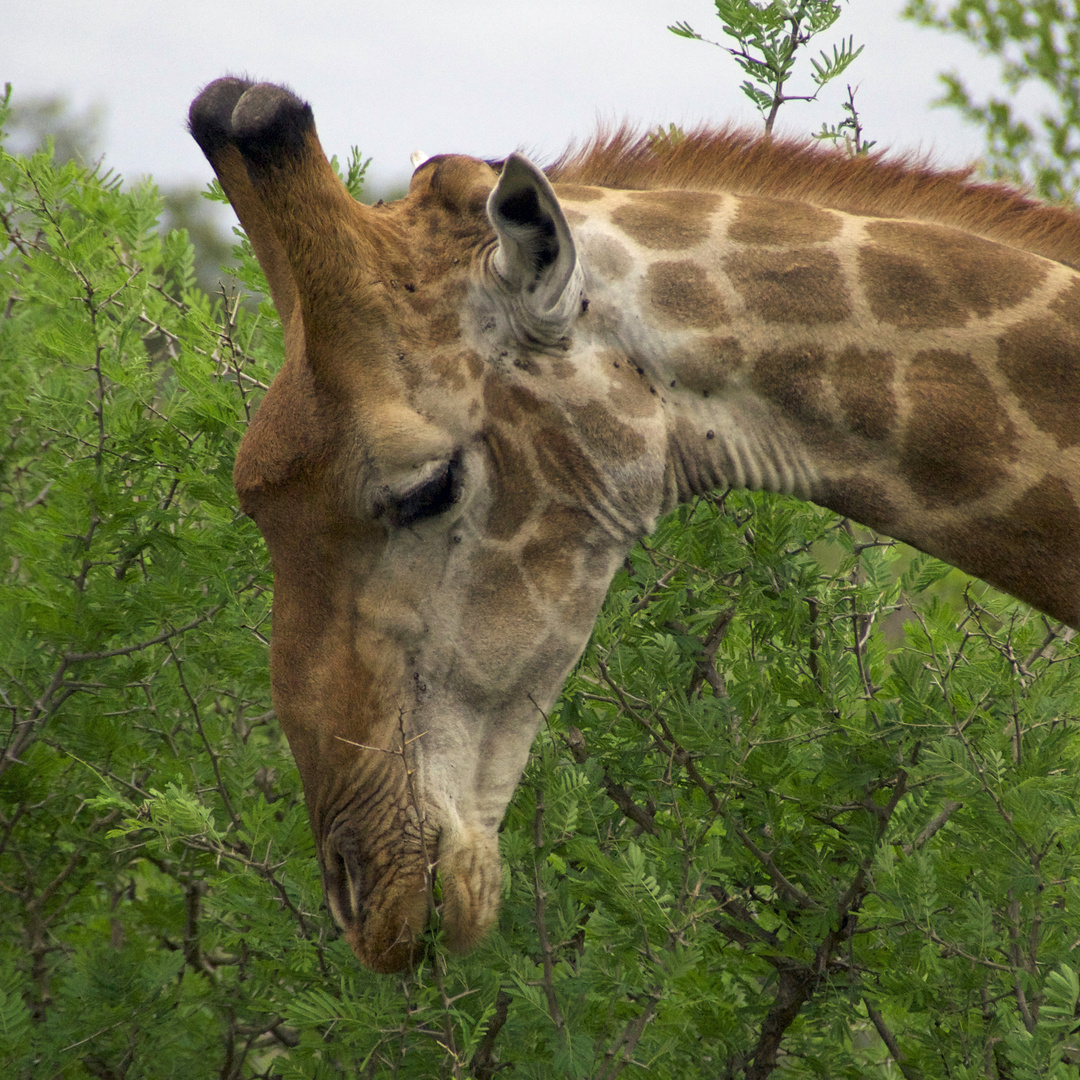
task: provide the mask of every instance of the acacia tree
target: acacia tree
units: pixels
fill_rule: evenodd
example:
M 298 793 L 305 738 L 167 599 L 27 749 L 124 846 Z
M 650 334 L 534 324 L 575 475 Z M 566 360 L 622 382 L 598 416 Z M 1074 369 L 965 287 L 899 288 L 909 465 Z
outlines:
M 268 579 L 262 541 L 236 510 L 229 477 L 238 435 L 283 355 L 273 309 L 212 301 L 193 286 L 187 238 L 153 231 L 160 201 L 152 188 L 125 191 L 108 174 L 41 155 L 0 158 L 0 370 L 4 449 L 0 464 L 0 700 L 5 712 L 0 797 L 0 1064 L 15 1077 L 492 1077 L 504 1070 L 523 1077 L 1069 1077 L 1076 1049 L 1080 747 L 1071 634 L 975 583 L 940 589 L 947 567 L 792 500 L 727 491 L 680 508 L 632 552 L 614 584 L 590 645 L 540 737 L 501 834 L 505 871 L 500 926 L 469 958 L 448 958 L 434 929 L 429 960 L 397 980 L 361 972 L 324 911 L 299 781 L 274 718 L 267 687 Z M 266 295 L 250 249 L 239 245 L 242 283 Z M 355 155 L 346 176 L 357 194 L 363 171 Z
M 985 163 L 991 175 L 1014 182 L 1030 183 L 1042 198 L 1074 203 L 1080 184 L 1080 15 L 1074 0 L 950 0 L 908 0 L 904 14 L 922 25 L 961 35 L 999 62 L 1002 95 L 979 101 L 972 95 L 961 75 L 954 71 L 942 75 L 946 91 L 940 103 L 957 108 L 966 119 L 983 129 L 986 139 Z M 1039 107 L 1033 124 L 1020 100 L 1028 90 L 1035 90 Z
M 787 103 L 815 101 L 826 85 L 844 73 L 862 52 L 862 45 L 856 48 L 852 36 L 833 45 L 831 53 L 823 50 L 809 60 L 810 72 L 798 92 L 793 92 L 791 82 L 797 64 L 803 60 L 809 42 L 834 26 L 843 11 L 838 0 L 776 0 L 763 4 L 748 0 L 713 0 L 725 41 L 713 41 L 693 29 L 687 21 L 681 21 L 667 28 L 677 36 L 714 45 L 729 54 L 746 77 L 740 88 L 763 116 L 765 135 L 772 134 L 778 112 Z M 852 93 L 849 86 L 849 118 L 831 129 L 826 126 L 820 137 L 832 139 L 842 138 L 846 127 L 855 135 L 855 151 L 860 150 Z

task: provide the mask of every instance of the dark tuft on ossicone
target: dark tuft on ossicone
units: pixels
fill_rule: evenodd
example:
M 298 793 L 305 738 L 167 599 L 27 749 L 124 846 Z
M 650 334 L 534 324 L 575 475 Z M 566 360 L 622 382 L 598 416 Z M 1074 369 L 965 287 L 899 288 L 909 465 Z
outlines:
M 232 142 L 232 115 L 238 101 L 252 85 L 249 81 L 233 77 L 223 77 L 208 84 L 193 102 L 189 110 L 189 130 L 204 154 L 212 160 L 216 153 Z
M 298 157 L 303 153 L 306 136 L 315 130 L 312 107 L 284 88 L 266 82 L 248 88 L 237 102 L 232 113 L 232 131 L 235 144 L 249 164 L 263 168 L 290 157 Z

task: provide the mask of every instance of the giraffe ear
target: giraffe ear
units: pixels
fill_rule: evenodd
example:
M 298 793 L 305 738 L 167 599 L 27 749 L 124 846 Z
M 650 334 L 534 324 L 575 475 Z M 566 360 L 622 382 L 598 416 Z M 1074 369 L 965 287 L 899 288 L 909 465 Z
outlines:
M 487 212 L 499 240 L 494 259 L 495 271 L 516 297 L 518 314 L 527 316 L 529 333 L 543 330 L 542 338 L 554 340 L 564 335 L 581 310 L 583 276 L 578 261 L 572 234 L 554 191 L 541 170 L 521 154 L 514 153 L 505 162 L 499 179 L 488 200 Z

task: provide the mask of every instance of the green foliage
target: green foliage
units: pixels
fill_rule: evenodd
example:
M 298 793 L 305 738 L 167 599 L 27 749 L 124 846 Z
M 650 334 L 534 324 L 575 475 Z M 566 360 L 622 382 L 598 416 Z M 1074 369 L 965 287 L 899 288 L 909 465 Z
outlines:
M 97 103 L 79 112 L 73 112 L 71 105 L 61 94 L 35 97 L 23 98 L 9 105 L 6 114 L 7 145 L 9 152 L 28 154 L 51 147 L 54 158 L 60 163 L 74 159 L 86 163 L 101 154 L 101 130 L 104 119 L 104 109 Z
M 561 1078 L 836 1077 L 1064 1077 L 1075 1071 L 1080 832 L 1080 747 L 1072 636 L 978 585 L 954 605 L 934 591 L 947 568 L 793 501 L 734 492 L 679 508 L 630 556 L 615 581 L 591 643 L 541 736 L 501 834 L 505 873 L 499 928 L 468 958 L 448 958 L 435 940 L 429 962 L 402 980 L 362 972 L 325 913 L 299 780 L 270 706 L 267 682 L 268 575 L 261 540 L 235 509 L 230 468 L 241 429 L 283 355 L 273 308 L 211 301 L 191 285 L 192 253 L 184 235 L 154 231 L 161 200 L 151 187 L 125 192 L 107 174 L 43 154 L 0 157 L 0 414 L 0 705 L 0 1064 L 12 1078 L 495 1077 Z M 244 288 L 266 294 L 247 243 L 236 251 Z
M 62 95 L 21 98 L 9 106 L 6 123 L 8 152 L 28 155 L 48 149 L 59 164 L 74 159 L 84 164 L 101 157 L 101 129 L 105 116 L 104 109 L 97 104 L 77 113 Z M 194 273 L 197 283 L 206 292 L 218 295 L 223 277 L 228 278 L 230 270 L 224 268 L 229 261 L 231 246 L 229 235 L 222 227 L 220 214 L 204 199 L 197 185 L 170 188 L 161 192 L 163 203 L 159 224 L 160 231 L 187 230 L 195 251 Z
M 841 103 L 841 109 L 847 115 L 835 125 L 823 123 L 821 130 L 813 134 L 814 138 L 838 145 L 842 144 L 848 155 L 865 154 L 876 145 L 876 140 L 864 140 L 862 122 L 854 102 L 855 92 L 849 84 L 847 90 L 847 99 Z
M 706 41 L 728 52 L 748 77 L 740 87 L 765 119 L 765 132 L 771 133 L 778 110 L 787 101 L 813 101 L 826 84 L 845 72 L 862 51 L 862 46 L 855 48 L 851 37 L 832 48 L 831 53 L 822 50 L 817 58 L 811 57 L 811 82 L 816 88 L 812 93 L 788 94 L 785 89 L 794 71 L 797 54 L 816 36 L 832 28 L 841 14 L 841 4 L 836 0 L 772 0 L 768 3 L 756 3 L 752 0 L 714 0 L 724 36 L 736 43 L 732 46 L 706 39 L 684 21 L 668 27 L 676 35 L 693 40 Z M 837 138 L 835 131 L 824 137 Z M 849 121 L 845 120 L 839 126 L 842 130 Z
M 0 468 L 0 694 L 6 719 L 0 773 L 0 876 L 3 916 L 0 1041 L 6 1076 L 92 1076 L 122 1066 L 123 1075 L 205 1076 L 199 1056 L 219 1054 L 221 1035 L 198 1020 L 208 1008 L 221 1007 L 244 970 L 234 963 L 214 987 L 197 928 L 202 907 L 213 908 L 205 878 L 229 866 L 210 845 L 227 832 L 231 859 L 257 839 L 264 841 L 248 860 L 270 867 L 278 855 L 272 839 L 249 830 L 252 780 L 260 768 L 275 767 L 286 779 L 281 806 L 298 803 L 286 748 L 270 719 L 263 631 L 268 609 L 268 577 L 256 531 L 236 511 L 230 478 L 237 437 L 253 398 L 280 358 L 280 331 L 272 314 L 216 309 L 191 286 L 193 255 L 183 233 L 157 234 L 160 197 L 150 186 L 124 192 L 109 174 L 40 151 L 28 158 L 0 156 L 0 213 L 4 227 L 0 285 L 0 430 L 5 432 Z M 157 789 L 179 793 L 202 810 L 199 822 L 178 840 L 160 841 L 154 832 Z M 235 907 L 204 948 L 240 949 L 243 934 Z M 142 823 L 137 834 L 118 827 L 127 816 Z
M 340 170 L 338 161 L 335 156 L 331 162 L 332 166 L 341 176 L 346 188 L 355 199 L 361 199 L 366 172 L 371 162 L 370 158 L 364 159 L 357 147 L 353 146 L 350 151 L 350 155 L 343 174 Z
M 1030 182 L 1039 196 L 1056 201 L 1074 202 L 1080 187 L 1080 26 L 1075 3 L 1058 0 L 908 0 L 904 14 L 921 24 L 962 35 L 1000 63 L 1003 94 L 977 102 L 956 71 L 941 75 L 947 90 L 940 103 L 957 108 L 965 118 L 984 130 L 987 142 L 986 164 L 991 175 L 1014 182 Z M 1037 100 L 1048 101 L 1034 126 L 1024 119 L 1018 96 L 1031 87 L 1041 91 Z

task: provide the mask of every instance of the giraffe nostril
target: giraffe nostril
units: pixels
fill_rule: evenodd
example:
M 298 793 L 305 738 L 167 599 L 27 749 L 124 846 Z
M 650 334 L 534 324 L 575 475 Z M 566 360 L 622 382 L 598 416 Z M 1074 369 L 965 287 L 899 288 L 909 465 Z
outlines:
M 347 929 L 357 921 L 366 891 L 365 883 L 366 877 L 356 843 L 345 836 L 337 835 L 329 838 L 325 847 L 323 865 L 324 891 L 328 905 L 335 920 L 343 929 Z

